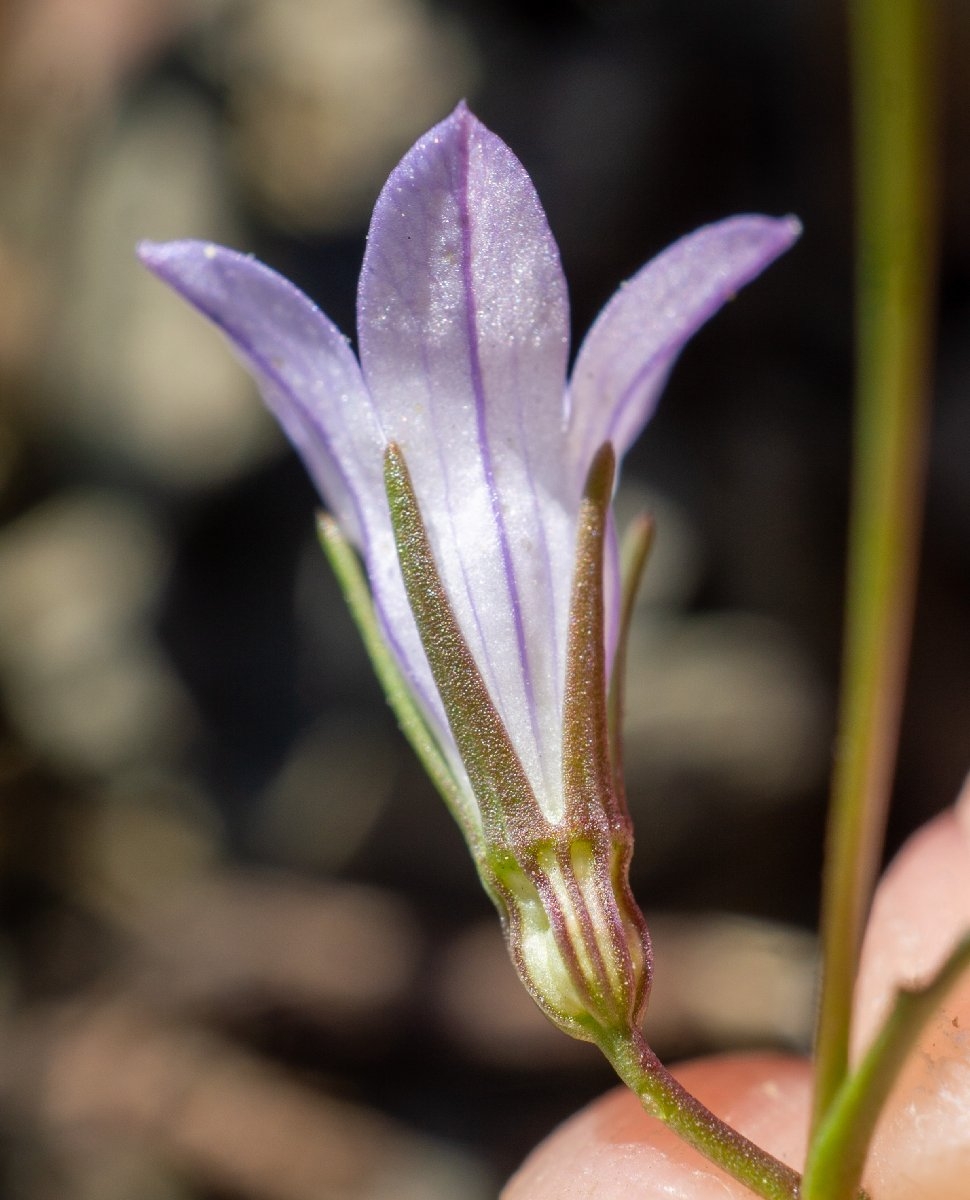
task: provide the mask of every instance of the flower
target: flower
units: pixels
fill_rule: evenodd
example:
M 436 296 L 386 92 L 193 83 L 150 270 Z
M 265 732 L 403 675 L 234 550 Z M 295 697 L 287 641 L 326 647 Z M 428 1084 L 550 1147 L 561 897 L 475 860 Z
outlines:
M 535 997 L 559 1023 L 578 1035 L 635 1020 L 646 995 L 650 947 L 625 880 L 632 840 L 622 798 L 613 784 L 605 735 L 605 692 L 619 625 L 619 568 L 608 512 L 614 466 L 647 422 L 674 359 L 694 330 L 796 239 L 797 221 L 745 215 L 705 227 L 669 247 L 616 293 L 582 343 L 567 387 L 568 309 L 558 251 L 532 183 L 510 149 L 461 105 L 415 145 L 387 180 L 372 219 L 358 292 L 359 363 L 335 326 L 295 287 L 253 258 L 199 241 L 140 246 L 141 260 L 220 328 L 258 380 L 263 396 L 295 445 L 341 530 L 363 559 L 378 627 L 444 765 L 445 787 L 485 883 L 504 917 L 516 966 Z

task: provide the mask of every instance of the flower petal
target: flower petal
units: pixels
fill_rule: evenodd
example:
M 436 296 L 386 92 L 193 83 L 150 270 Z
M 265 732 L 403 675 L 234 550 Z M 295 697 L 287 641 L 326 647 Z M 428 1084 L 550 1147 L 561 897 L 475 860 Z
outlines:
M 437 733 L 458 777 L 463 773 L 451 746 L 446 721 L 409 607 L 398 563 L 384 490 L 382 464 L 386 442 L 356 360 L 344 336 L 299 289 L 257 260 L 232 250 L 201 242 L 188 241 L 163 244 L 141 243 L 140 260 L 222 330 L 258 382 L 262 395 L 305 463 L 323 499 L 348 537 L 364 555 L 382 631 Z
M 204 242 L 184 241 L 164 244 L 142 243 L 137 250 L 141 261 L 221 329 L 258 382 L 263 397 L 303 459 L 324 500 L 352 541 L 363 548 L 369 527 L 388 521 L 378 507 L 384 507 L 381 468 L 384 440 L 356 360 L 344 336 L 298 288 L 254 258 Z
M 450 602 L 540 801 L 560 792 L 560 721 L 565 637 L 575 520 L 582 480 L 571 495 L 564 487 L 562 412 L 567 344 L 567 301 L 559 256 L 531 181 L 511 151 L 462 106 L 416 144 L 392 175 L 376 203 L 359 292 L 359 338 L 363 372 L 386 435 L 404 452 Z
M 801 231 L 795 218 L 776 219 L 758 216 L 738 216 L 701 228 L 676 242 L 646 265 L 614 295 L 591 328 L 578 353 L 569 390 L 569 448 L 574 472 L 581 477 L 598 448 L 609 439 L 621 459 L 650 417 L 671 366 L 687 341 L 721 306 L 792 244 Z
M 381 465 L 385 441 L 356 360 L 345 338 L 302 292 L 284 278 L 250 256 L 204 242 L 186 241 L 163 244 L 142 243 L 137 251 L 143 263 L 220 328 L 258 382 L 262 396 L 302 458 L 323 499 L 349 538 L 362 552 L 375 585 L 375 607 L 384 633 L 438 732 L 447 727 L 411 616 L 396 559 L 384 491 Z

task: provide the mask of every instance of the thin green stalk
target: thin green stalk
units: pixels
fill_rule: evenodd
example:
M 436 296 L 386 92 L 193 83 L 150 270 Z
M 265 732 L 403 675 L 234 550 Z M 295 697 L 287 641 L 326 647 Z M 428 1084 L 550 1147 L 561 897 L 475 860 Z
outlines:
M 932 81 L 932 4 L 925 0 L 850 0 L 857 199 L 857 405 L 843 688 L 823 889 L 822 935 L 823 955 L 822 991 L 816 1042 L 817 1073 L 812 1126 L 817 1129 L 846 1078 L 853 988 L 862 933 L 879 864 L 899 728 L 914 603 L 921 517 L 934 304 L 936 131 Z
M 447 762 L 429 729 L 411 691 L 382 635 L 369 588 L 355 550 L 344 536 L 335 520 L 325 513 L 320 513 L 317 524 L 319 540 L 334 573 L 385 695 L 402 731 L 457 822 L 474 845 L 475 826 L 468 813 L 468 803 Z
M 608 716 L 614 788 L 618 796 L 625 796 L 622 756 L 622 729 L 625 694 L 626 665 L 628 645 L 638 591 L 653 543 L 655 532 L 655 523 L 651 515 L 642 514 L 633 521 L 624 535 L 621 545 L 621 601 L 619 626 L 608 698 Z
M 717 1117 L 683 1087 L 663 1065 L 646 1043 L 639 1030 L 625 1031 L 612 1043 L 600 1042 L 601 1048 L 621 1078 L 638 1096 L 647 1112 L 658 1118 L 709 1160 L 766 1200 L 798 1200 L 800 1177 L 798 1173 L 744 1137 Z
M 948 992 L 970 964 L 970 939 L 968 935 L 957 944 L 935 976 L 922 987 L 900 991 L 882 1027 L 854 1072 L 839 1091 L 810 1149 L 802 1185 L 801 1200 L 838 1200 L 853 1196 L 862 1176 L 868 1149 L 880 1115 L 892 1089 L 930 1019 L 937 1013 Z

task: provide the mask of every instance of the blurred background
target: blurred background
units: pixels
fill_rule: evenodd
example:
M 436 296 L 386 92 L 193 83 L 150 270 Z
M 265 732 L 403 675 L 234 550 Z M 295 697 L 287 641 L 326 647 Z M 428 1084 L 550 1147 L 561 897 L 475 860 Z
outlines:
M 798 213 L 804 240 L 697 338 L 674 373 L 658 416 L 626 464 L 619 510 L 656 512 L 660 535 L 636 619 L 629 684 L 628 777 L 639 837 L 633 884 L 655 932 L 657 981 L 646 1028 L 664 1057 L 753 1044 L 805 1049 L 811 1024 L 818 876 L 838 669 L 851 390 L 851 191 L 842 3 L 790 0 L 104 0 L 0 0 L 0 1196 L 26 1200 L 476 1200 L 489 1196 L 553 1124 L 611 1083 L 595 1052 L 548 1029 L 516 981 L 459 835 L 395 729 L 314 538 L 312 489 L 217 336 L 134 263 L 137 238 L 206 237 L 255 252 L 305 287 L 349 335 L 369 210 L 384 178 L 413 140 L 462 98 L 514 148 L 534 178 L 564 255 L 577 340 L 619 281 L 678 234 L 733 212 Z M 937 400 L 920 605 L 890 844 L 954 799 L 970 757 L 970 6 L 941 3 L 946 140 Z

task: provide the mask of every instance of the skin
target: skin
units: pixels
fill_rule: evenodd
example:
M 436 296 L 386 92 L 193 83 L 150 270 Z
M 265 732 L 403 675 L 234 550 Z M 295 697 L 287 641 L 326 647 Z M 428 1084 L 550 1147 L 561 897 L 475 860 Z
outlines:
M 533 1152 L 504 1190 L 503 1200 L 748 1200 L 752 1194 L 703 1159 L 643 1112 L 632 1094 L 618 1088 L 568 1120 Z M 956 805 L 923 827 L 905 845 L 884 876 L 877 892 L 864 945 L 856 1003 L 856 1052 L 871 1039 L 898 988 L 917 984 L 933 974 L 957 938 L 970 929 L 970 784 Z M 864 1181 L 875 1200 L 967 1200 L 970 1176 L 970 977 L 965 976 L 951 991 L 942 1009 L 928 1026 L 895 1087 L 877 1129 Z M 804 1156 L 812 1074 L 808 1060 L 774 1055 L 736 1055 L 702 1059 L 682 1065 L 675 1073 L 705 1103 L 735 1127 L 785 1161 L 797 1167 Z

